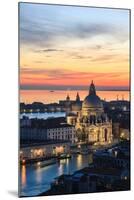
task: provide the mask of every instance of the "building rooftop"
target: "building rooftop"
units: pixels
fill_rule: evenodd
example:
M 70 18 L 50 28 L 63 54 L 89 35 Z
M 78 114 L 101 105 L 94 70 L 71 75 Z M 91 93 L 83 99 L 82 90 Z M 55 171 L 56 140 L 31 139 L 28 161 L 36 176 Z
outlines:
M 121 170 L 116 168 L 93 168 L 87 167 L 83 169 L 78 172 L 89 174 L 92 174 L 105 175 L 117 176 L 121 175 Z
M 45 125 L 45 128 L 49 129 L 56 128 L 60 128 L 71 127 L 75 127 L 71 125 L 66 123 L 63 123 L 51 124 L 52 123 Z
M 43 141 L 33 140 L 21 140 L 20 143 L 20 148 L 31 147 L 36 146 L 40 146 L 54 144 L 58 144 L 71 143 L 67 140 L 47 140 Z
M 109 160 L 114 159 L 119 159 L 128 160 L 129 158 L 129 156 L 125 155 L 124 152 L 123 152 L 118 149 L 117 152 L 117 156 L 114 155 L 114 154 L 107 152 L 95 152 L 94 155 L 96 157 L 100 157 L 101 160 L 102 158 L 105 159 L 111 159 Z
M 33 128 L 37 128 L 42 129 L 43 127 L 43 129 L 47 128 L 45 129 L 56 128 L 60 128 L 69 127 L 73 127 L 72 125 L 68 124 L 67 123 L 65 118 L 64 117 L 60 117 L 58 118 L 54 118 L 43 120 L 45 119 L 40 119 L 34 118 L 36 119 L 31 119 L 31 125 L 28 127 Z M 22 127 L 27 127 L 27 125 L 23 125 Z
M 76 116 L 78 115 L 74 113 L 71 113 L 67 114 L 67 116 Z

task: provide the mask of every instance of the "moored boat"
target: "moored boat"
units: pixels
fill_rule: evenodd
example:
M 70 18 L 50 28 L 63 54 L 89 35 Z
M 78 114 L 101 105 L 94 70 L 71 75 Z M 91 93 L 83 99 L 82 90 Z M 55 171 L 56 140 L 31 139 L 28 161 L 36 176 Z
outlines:
M 56 158 L 52 158 L 52 159 L 45 160 L 40 162 L 35 163 L 34 165 L 35 165 L 39 167 L 43 167 L 48 166 L 54 164 L 58 163 L 57 162 L 57 159 Z
M 58 159 L 66 159 L 71 158 L 71 154 L 62 154 L 58 156 Z

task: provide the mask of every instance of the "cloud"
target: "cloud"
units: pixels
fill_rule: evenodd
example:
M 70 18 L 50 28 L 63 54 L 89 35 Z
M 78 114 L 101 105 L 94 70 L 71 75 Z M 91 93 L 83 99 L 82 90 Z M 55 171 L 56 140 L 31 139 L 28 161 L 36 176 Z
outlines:
M 60 49 L 46 48 L 48 49 L 46 49 L 32 50 L 37 53 L 42 53 L 55 52 L 62 52 L 64 50 Z
M 82 52 L 77 53 L 79 52 L 69 52 L 68 54 L 67 52 L 67 57 L 74 59 L 91 59 L 94 57 L 91 56 L 83 55 Z
M 45 63 L 42 61 L 37 61 L 39 60 L 35 61 L 33 62 L 35 63 L 39 63 L 37 64 Z
M 96 62 L 105 61 L 103 62 L 111 60 L 116 57 L 118 57 L 118 55 L 111 54 L 109 55 L 105 55 L 99 56 L 97 57 L 92 59 L 91 61 L 98 61 Z
M 102 45 L 95 45 L 94 48 L 100 50 L 98 49 L 102 49 Z
M 110 34 L 110 36 L 113 32 L 113 28 L 110 24 L 110 26 L 107 24 L 96 24 L 98 23 L 92 24 L 87 24 L 89 23 L 85 24 L 79 23 L 80 24 L 75 24 L 77 25 L 72 28 L 72 33 L 71 31 L 72 36 L 75 36 L 79 38 L 90 38 L 95 36 L 105 34 L 103 35 L 107 34 Z
M 41 50 L 41 52 L 57 51 L 57 49 L 53 48 L 51 48 L 61 43 L 64 44 L 69 41 L 74 40 L 78 40 L 78 39 L 82 40 L 87 39 L 92 39 L 93 37 L 100 36 L 110 37 L 114 39 L 117 43 L 117 41 L 122 42 L 126 41 L 128 37 L 127 32 L 120 28 L 120 26 L 116 26 L 112 24 L 104 23 L 88 23 L 80 22 L 76 21 L 76 22 L 73 21 L 69 23 L 65 24 L 61 24 L 57 22 L 57 24 L 48 20 L 44 20 L 43 23 L 39 21 L 34 21 L 34 19 L 24 19 L 22 18 L 20 22 L 20 38 L 21 44 L 25 44 L 34 45 L 32 46 L 38 45 L 39 47 L 43 47 L 45 46 L 49 48 Z M 101 49 L 101 45 L 96 45 L 95 49 Z
M 104 63 L 108 63 L 113 62 L 111 63 L 124 62 L 122 61 L 126 62 L 129 62 L 129 56 L 125 54 L 126 55 L 114 54 L 106 54 L 108 55 L 103 55 L 95 57 L 90 60 L 92 62 Z
M 88 79 L 90 80 L 98 78 L 106 78 L 106 77 L 111 79 L 112 78 L 118 78 L 126 74 L 123 72 L 120 73 L 116 72 L 111 73 L 105 72 L 87 72 L 89 73 L 85 72 L 81 71 L 82 72 L 78 72 L 71 70 L 63 70 L 59 68 L 55 69 L 38 69 L 24 68 L 22 69 L 21 70 L 21 76 L 28 80 L 29 79 L 33 79 L 33 81 L 39 78 L 39 79 L 43 81 L 43 79 L 45 80 L 56 80 L 69 79 L 67 80 L 76 79 L 80 80 L 79 79 L 81 76 L 81 79 Z M 36 74 L 36 78 L 35 76 Z M 45 76 L 45 79 L 44 78 Z
M 91 72 L 89 71 L 88 73 L 83 71 L 78 72 L 73 70 L 65 70 L 59 68 L 53 69 L 47 69 L 37 68 L 33 69 L 26 67 L 28 68 L 22 68 L 20 74 L 20 89 L 24 89 L 29 90 L 37 89 L 44 90 L 42 89 L 52 90 L 50 89 L 57 90 L 66 90 L 69 88 L 73 90 L 79 90 L 84 89 L 82 90 L 88 89 L 91 80 L 95 80 L 94 81 L 99 83 L 101 85 L 97 86 L 97 89 L 102 90 L 129 90 L 128 76 L 129 75 L 124 72 L 110 72 L 112 73 L 106 72 Z

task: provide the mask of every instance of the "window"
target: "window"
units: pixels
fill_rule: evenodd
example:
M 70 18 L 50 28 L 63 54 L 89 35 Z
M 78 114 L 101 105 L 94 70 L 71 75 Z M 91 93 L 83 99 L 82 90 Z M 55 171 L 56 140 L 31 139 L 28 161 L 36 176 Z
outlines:
M 104 136 L 106 142 L 108 139 L 108 135 L 106 127 L 104 130 Z

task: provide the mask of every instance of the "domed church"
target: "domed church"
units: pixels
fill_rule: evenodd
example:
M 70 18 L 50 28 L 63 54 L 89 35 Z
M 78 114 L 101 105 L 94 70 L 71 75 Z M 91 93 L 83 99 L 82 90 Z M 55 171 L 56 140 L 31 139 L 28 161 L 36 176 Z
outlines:
M 75 126 L 76 132 L 78 139 L 86 142 L 100 144 L 104 145 L 105 144 L 111 143 L 113 139 L 112 134 L 112 121 L 108 119 L 107 115 L 104 111 L 103 105 L 101 100 L 98 95 L 97 97 L 95 86 L 93 82 L 92 80 L 90 87 L 89 88 L 89 93 L 84 100 L 80 109 L 80 103 L 76 113 L 76 111 L 71 113 L 67 115 L 67 122 Z M 76 105 L 78 105 L 78 93 L 77 96 L 77 100 Z

